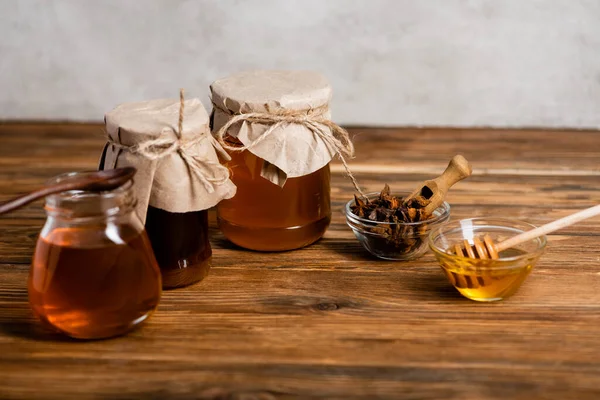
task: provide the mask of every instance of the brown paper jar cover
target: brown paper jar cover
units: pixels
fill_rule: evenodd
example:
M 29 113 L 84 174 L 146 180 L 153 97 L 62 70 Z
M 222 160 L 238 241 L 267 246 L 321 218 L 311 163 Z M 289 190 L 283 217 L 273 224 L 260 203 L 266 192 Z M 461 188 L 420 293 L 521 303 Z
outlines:
M 210 87 L 213 105 L 212 126 L 213 133 L 217 132 L 233 115 L 255 112 L 267 112 L 271 109 L 304 110 L 324 108 L 323 117 L 330 119 L 328 106 L 332 93 L 332 89 L 326 78 L 317 72 L 307 71 L 257 70 L 238 73 L 213 82 Z M 283 187 L 287 178 L 304 176 L 319 170 L 329 163 L 335 154 L 335 149 L 331 149 L 325 142 L 305 126 L 298 124 L 288 124 L 277 129 L 264 139 L 254 145 L 249 151 L 267 162 L 263 164 L 261 176 Z M 262 124 L 244 121 L 231 127 L 227 133 L 245 145 L 249 145 L 265 133 L 269 126 Z
M 218 153 L 227 157 L 225 152 L 210 133 L 208 114 L 200 101 L 194 98 L 185 101 L 183 120 L 182 140 L 196 140 L 195 144 L 186 150 L 188 155 L 199 164 L 198 171 L 214 183 L 204 184 L 192 170 L 189 159 L 182 157 L 181 151 L 175 151 L 161 158 L 150 159 L 141 154 L 106 143 L 101 162 L 101 169 L 109 169 L 134 165 L 138 171 L 135 177 L 134 191 L 138 200 L 136 210 L 141 219 L 145 221 L 148 206 L 176 213 L 204 210 L 214 206 L 224 199 L 231 198 L 235 193 L 235 186 L 228 177 L 222 179 L 226 171 L 219 163 Z M 106 133 L 112 141 L 125 146 L 135 146 L 146 141 L 161 138 L 174 141 L 178 139 L 177 135 L 180 104 L 177 99 L 161 99 L 148 101 L 121 104 L 105 115 Z
M 145 222 L 145 227 L 161 271 L 163 288 L 173 288 L 186 286 L 201 280 L 209 274 L 212 251 L 209 240 L 208 218 L 207 209 L 234 195 L 236 188 L 230 180 L 227 168 L 221 165 L 217 153 L 228 159 L 227 155 L 210 133 L 208 116 L 199 99 L 190 99 L 183 103 L 182 127 L 179 133 L 180 100 L 163 99 L 143 102 L 122 104 L 106 114 L 105 118 L 108 140 L 100 167 L 107 169 L 133 165 L 138 171 L 134 179 L 134 190 L 138 199 L 137 212 Z
M 237 74 L 215 81 L 211 86 L 213 107 L 212 118 L 213 135 L 224 138 L 232 160 L 227 164 L 232 172 L 232 178 L 238 189 L 234 198 L 221 202 L 217 208 L 219 226 L 224 235 L 232 242 L 244 248 L 261 251 L 285 251 L 307 246 L 322 237 L 331 220 L 329 163 L 336 152 L 323 139 L 306 124 L 286 122 L 280 124 L 272 123 L 271 116 L 282 117 L 289 112 L 300 118 L 316 110 L 319 121 L 330 118 L 328 106 L 332 90 L 326 79 L 318 73 L 309 71 L 251 71 Z M 258 119 L 238 121 L 232 124 L 234 118 L 248 118 L 254 114 Z M 320 122 L 319 128 L 327 133 L 331 132 L 329 128 Z

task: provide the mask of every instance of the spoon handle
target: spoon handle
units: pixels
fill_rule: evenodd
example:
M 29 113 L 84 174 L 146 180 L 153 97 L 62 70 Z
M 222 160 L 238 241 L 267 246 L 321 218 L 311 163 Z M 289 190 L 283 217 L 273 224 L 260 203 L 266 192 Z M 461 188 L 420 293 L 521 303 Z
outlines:
M 495 249 L 499 252 L 533 239 L 571 225 L 583 220 L 599 215 L 600 215 L 600 204 L 559 219 L 531 230 L 522 233 L 497 244 Z
M 137 170 L 132 167 L 126 167 L 110 170 L 93 172 L 79 177 L 75 177 L 64 181 L 45 186 L 30 193 L 20 196 L 0 205 L 0 215 L 7 213 L 30 203 L 40 198 L 56 193 L 73 190 L 87 190 L 96 191 L 111 190 L 116 188 L 133 178 Z
M 64 191 L 73 190 L 79 188 L 81 185 L 81 181 L 71 181 L 55 185 L 47 186 L 37 190 L 15 198 L 5 203 L 0 205 L 0 215 L 13 211 L 30 203 L 38 199 L 46 196 L 52 194 Z

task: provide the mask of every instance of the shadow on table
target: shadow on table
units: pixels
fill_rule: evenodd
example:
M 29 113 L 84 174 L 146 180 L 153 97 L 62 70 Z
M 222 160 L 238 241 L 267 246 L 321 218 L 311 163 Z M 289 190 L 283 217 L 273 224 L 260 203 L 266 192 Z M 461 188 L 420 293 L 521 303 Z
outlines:
M 227 239 L 221 234 L 217 234 L 212 236 L 210 240 L 211 242 L 211 246 L 215 249 L 237 250 L 249 252 L 255 252 L 252 250 L 246 249 L 235 244 L 231 242 Z
M 436 271 L 428 271 L 425 273 L 410 275 L 404 279 L 406 283 L 406 288 L 422 296 L 426 296 L 429 300 L 444 301 L 453 301 L 468 302 L 455 288 L 451 286 L 445 277 L 439 271 L 435 270 Z
M 33 340 L 52 341 L 71 341 L 74 340 L 51 330 L 43 326 L 41 322 L 35 317 L 28 304 L 26 293 L 16 293 L 10 295 L 10 300 L 0 302 L 0 334 Z
M 358 241 L 348 240 L 333 240 L 324 238 L 318 243 L 322 246 L 338 254 L 345 260 L 352 262 L 369 262 L 368 266 L 371 270 L 379 265 L 388 273 L 391 267 L 398 270 L 398 283 L 403 289 L 422 297 L 426 297 L 433 300 L 454 301 L 465 301 L 466 299 L 457 292 L 455 288 L 450 285 L 444 276 L 439 266 L 431 254 L 426 254 L 418 259 L 411 261 L 392 261 L 380 259 L 368 252 Z
M 379 259 L 367 251 L 357 240 L 339 239 L 332 239 L 325 237 L 315 243 L 341 256 L 341 259 L 355 261 L 370 261 L 374 263 L 384 263 L 388 261 Z

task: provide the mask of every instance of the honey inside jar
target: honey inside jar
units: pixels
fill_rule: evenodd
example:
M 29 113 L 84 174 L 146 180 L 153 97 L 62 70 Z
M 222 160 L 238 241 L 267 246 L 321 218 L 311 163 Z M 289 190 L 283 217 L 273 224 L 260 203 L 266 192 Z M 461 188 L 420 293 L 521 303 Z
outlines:
M 309 245 L 322 237 L 331 220 L 330 193 L 330 171 L 328 165 L 308 175 L 288 179 L 282 188 L 261 177 L 262 159 L 246 150 L 241 152 L 230 152 L 232 160 L 227 163 L 232 178 L 237 187 L 237 193 L 233 198 L 221 201 L 217 207 L 219 226 L 224 235 L 232 242 L 244 248 L 262 251 L 277 251 L 294 249 Z
M 463 295 L 469 299 L 483 301 L 493 301 L 502 299 L 513 295 L 518 289 L 532 270 L 534 262 L 527 263 L 519 268 L 493 268 L 494 260 L 488 260 L 466 259 L 467 258 L 450 263 L 443 263 L 442 268 L 449 282 Z M 527 253 L 519 249 L 511 248 L 499 253 L 499 259 L 522 256 Z
M 162 274 L 163 288 L 173 288 L 186 286 L 200 281 L 208 275 L 210 269 L 212 252 L 209 240 L 208 223 L 208 211 L 204 210 L 184 213 L 172 213 L 149 205 L 145 227 L 149 237 Z
M 29 303 L 34 313 L 43 323 L 64 334 L 79 339 L 101 339 L 125 334 L 148 319 L 159 304 L 161 293 L 161 275 L 149 241 L 141 221 L 134 210 L 137 200 L 133 190 L 133 181 L 129 180 L 119 187 L 109 190 L 74 190 L 52 194 L 46 197 L 45 209 L 47 218 L 38 239 L 34 253 L 28 281 Z M 66 173 L 52 179 L 48 185 L 89 179 L 91 172 Z
M 43 322 L 72 337 L 86 339 L 103 338 L 123 334 L 147 318 L 157 306 L 160 298 L 160 273 L 150 250 L 150 245 L 144 232 L 130 226 L 111 224 L 107 226 L 95 226 L 57 228 L 41 235 L 37 244 L 29 280 L 29 301 L 34 312 Z

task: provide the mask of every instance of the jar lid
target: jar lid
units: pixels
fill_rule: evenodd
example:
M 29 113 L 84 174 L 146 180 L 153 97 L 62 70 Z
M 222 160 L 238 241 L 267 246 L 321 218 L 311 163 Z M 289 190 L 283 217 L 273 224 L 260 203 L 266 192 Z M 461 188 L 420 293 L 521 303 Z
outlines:
M 156 137 L 162 134 L 173 135 L 178 131 L 178 126 L 180 103 L 179 99 L 158 99 L 146 101 L 123 103 L 105 114 L 105 122 L 108 135 L 115 140 L 119 140 L 122 145 L 133 145 L 141 141 Z M 182 137 L 184 138 L 204 133 L 209 132 L 209 116 L 199 99 L 193 98 L 184 101 L 184 115 L 182 129 Z
M 235 194 L 236 188 L 230 180 L 228 168 L 220 164 L 219 153 L 225 160 L 229 157 L 210 133 L 208 114 L 199 99 L 194 98 L 184 101 L 181 137 L 179 137 L 179 116 L 181 105 L 180 100 L 172 99 L 162 99 L 122 104 L 105 114 L 105 120 L 108 139 L 101 160 L 101 170 L 129 166 L 136 167 L 138 171 L 134 180 L 134 192 L 138 200 L 136 210 L 141 220 L 145 221 L 148 205 L 170 212 L 181 213 L 209 209 L 223 199 L 231 198 Z
M 265 111 L 266 106 L 298 110 L 321 107 L 329 103 L 332 93 L 332 89 L 325 76 L 313 71 L 258 70 L 238 73 L 215 81 L 211 85 L 212 102 L 218 107 L 233 113 L 247 113 L 253 111 Z

